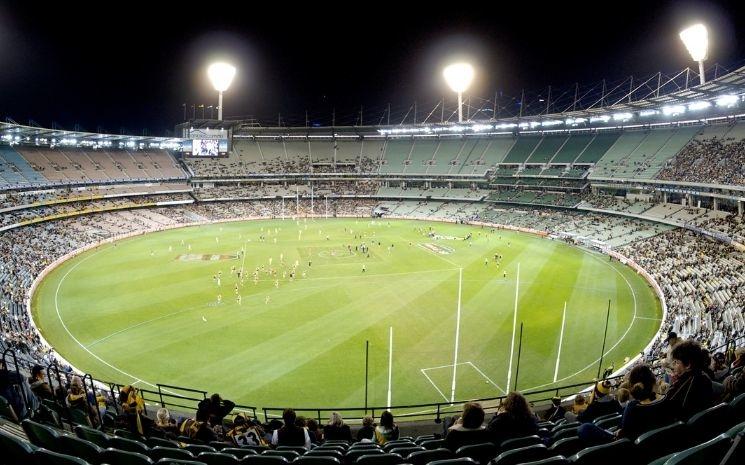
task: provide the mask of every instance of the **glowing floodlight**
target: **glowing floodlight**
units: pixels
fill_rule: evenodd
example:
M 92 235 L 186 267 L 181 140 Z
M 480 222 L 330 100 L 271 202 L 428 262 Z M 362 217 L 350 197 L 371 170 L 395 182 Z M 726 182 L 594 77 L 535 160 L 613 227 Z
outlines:
M 681 31 L 679 35 L 691 56 L 693 60 L 699 63 L 700 82 L 703 86 L 705 82 L 704 66 L 703 63 L 707 56 L 708 50 L 708 30 L 704 25 L 699 23 L 691 26 Z
M 218 62 L 209 66 L 207 72 L 210 80 L 213 86 L 219 93 L 218 112 L 218 120 L 222 120 L 223 100 L 223 92 L 227 90 L 235 77 L 236 71 L 235 67 L 226 63 Z
M 458 107 L 459 123 L 462 122 L 462 93 L 466 91 L 470 86 L 474 77 L 474 69 L 469 63 L 456 63 L 448 66 L 443 70 L 443 75 L 449 87 L 458 94 Z

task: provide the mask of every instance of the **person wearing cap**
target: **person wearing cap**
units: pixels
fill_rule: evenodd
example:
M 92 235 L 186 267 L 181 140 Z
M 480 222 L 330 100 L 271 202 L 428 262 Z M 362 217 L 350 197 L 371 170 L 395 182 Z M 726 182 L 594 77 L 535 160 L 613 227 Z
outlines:
M 578 415 L 577 420 L 582 423 L 589 423 L 602 416 L 613 413 L 622 414 L 622 409 L 618 401 L 610 394 L 611 386 L 609 380 L 603 380 L 595 385 L 592 396 L 592 400 L 584 411 Z

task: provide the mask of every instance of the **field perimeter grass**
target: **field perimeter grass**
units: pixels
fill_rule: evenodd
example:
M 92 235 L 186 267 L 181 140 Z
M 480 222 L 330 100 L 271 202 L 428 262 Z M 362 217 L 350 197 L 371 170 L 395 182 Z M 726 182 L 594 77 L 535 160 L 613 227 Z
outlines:
M 381 406 L 387 403 L 389 327 L 393 327 L 392 403 L 398 405 L 450 400 L 460 268 L 462 272 L 461 322 L 455 397 L 460 400 L 501 395 L 506 388 L 513 324 L 518 264 L 520 268 L 517 322 L 525 323 L 518 386 L 521 390 L 553 385 L 564 303 L 568 308 L 557 383 L 590 380 L 596 375 L 609 299 L 611 308 L 605 364 L 619 366 L 643 349 L 659 328 L 660 306 L 646 282 L 629 268 L 602 255 L 531 235 L 434 222 L 333 219 L 300 221 L 282 220 L 228 223 L 178 229 L 131 238 L 84 253 L 58 267 L 40 285 L 33 299 L 33 315 L 45 338 L 76 367 L 103 380 L 149 388 L 158 383 L 205 389 L 246 405 L 314 407 L 363 406 L 365 341 L 370 341 L 369 405 Z M 253 271 L 259 267 L 277 269 L 276 278 L 260 270 L 258 284 L 253 284 Z M 231 268 L 246 270 L 243 286 Z M 294 281 L 288 274 L 297 260 L 299 265 Z M 362 243 L 369 245 L 369 256 L 359 250 Z M 503 255 L 498 268 L 493 255 Z M 220 287 L 213 278 L 221 272 Z M 242 302 L 236 302 L 235 283 Z

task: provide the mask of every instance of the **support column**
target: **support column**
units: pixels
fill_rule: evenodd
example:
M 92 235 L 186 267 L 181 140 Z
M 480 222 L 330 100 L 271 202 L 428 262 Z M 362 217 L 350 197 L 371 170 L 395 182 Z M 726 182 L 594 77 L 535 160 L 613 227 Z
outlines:
M 737 204 L 738 210 L 738 214 L 739 216 L 743 216 L 744 202 L 742 201 L 738 201 Z
M 714 197 L 713 200 L 713 210 L 717 211 L 719 209 L 718 202 L 718 198 Z

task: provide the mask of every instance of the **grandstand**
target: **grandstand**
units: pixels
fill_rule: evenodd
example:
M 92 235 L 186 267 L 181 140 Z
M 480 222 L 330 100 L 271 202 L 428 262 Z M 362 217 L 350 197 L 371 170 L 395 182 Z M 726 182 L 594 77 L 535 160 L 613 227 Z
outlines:
M 289 462 L 310 465 L 396 465 L 401 463 L 450 465 L 522 463 L 615 463 L 620 455 L 635 463 L 716 463 L 732 450 L 742 455 L 745 409 L 742 375 L 745 340 L 745 220 L 745 124 L 739 111 L 744 84 L 738 72 L 716 78 L 703 88 L 691 88 L 640 101 L 537 117 L 529 122 L 511 119 L 483 122 L 487 131 L 442 124 L 403 127 L 265 128 L 234 122 L 228 152 L 216 157 L 191 156 L 180 150 L 190 139 L 65 133 L 75 143 L 47 140 L 50 130 L 8 123 L 0 124 L 0 347 L 3 351 L 0 438 L 7 463 L 166 463 L 175 458 L 206 464 Z M 620 409 L 589 420 L 569 414 L 537 421 L 530 434 L 504 441 L 489 426 L 490 438 L 456 448 L 431 421 L 462 412 L 465 399 L 449 398 L 429 376 L 443 367 L 453 371 L 453 393 L 457 363 L 440 367 L 415 366 L 411 371 L 426 378 L 444 399 L 361 409 L 342 403 L 297 410 L 319 421 L 331 411 L 342 411 L 356 425 L 368 412 L 379 418 L 382 408 L 398 414 L 403 437 L 386 445 L 351 445 L 351 440 L 295 448 L 241 447 L 220 427 L 209 427 L 209 440 L 162 425 L 139 431 L 136 419 L 148 423 L 158 405 L 188 418 L 208 394 L 205 390 L 172 386 L 167 378 L 152 384 L 135 377 L 105 381 L 77 370 L 39 334 L 45 322 L 31 317 L 34 290 L 53 269 L 82 263 L 65 261 L 87 248 L 106 252 L 109 241 L 124 247 L 155 232 L 199 225 L 201 232 L 243 227 L 239 220 L 261 220 L 261 242 L 279 231 L 273 218 L 312 236 L 323 218 L 349 217 L 344 233 L 407 218 L 425 226 L 471 224 L 475 234 L 514 234 L 514 249 L 536 247 L 517 243 L 523 235 L 552 248 L 552 265 L 528 280 L 543 280 L 542 295 L 529 302 L 536 307 L 567 273 L 557 249 L 567 244 L 586 261 L 629 271 L 645 284 L 636 290 L 655 295 L 664 311 L 658 315 L 637 307 L 635 287 L 632 320 L 647 329 L 639 356 L 629 350 L 605 376 L 611 396 L 621 398 L 634 368 L 651 367 L 658 404 L 669 403 L 685 375 L 673 372 L 671 331 L 706 348 L 714 360 L 695 370 L 711 392 L 695 390 L 696 409 L 683 415 L 683 405 L 658 424 L 649 417 L 637 435 L 629 436 Z M 577 394 L 593 390 L 594 378 L 576 376 L 536 385 L 524 393 L 540 415 L 551 409 L 554 395 L 571 414 Z M 717 108 L 707 117 L 658 117 L 640 122 L 639 108 L 656 110 L 679 99 L 683 105 L 721 92 L 739 92 L 735 107 Z M 486 411 L 496 413 L 512 386 L 502 388 L 471 360 L 459 364 L 483 377 L 496 394 L 481 401 Z M 269 431 L 281 408 L 240 405 L 227 416 L 225 430 L 234 425 L 236 411 L 246 411 Z M 148 410 L 137 413 L 122 392 L 123 382 L 141 383 Z M 309 351 L 325 344 L 294 326 L 288 333 L 295 349 Z M 306 386 L 293 390 L 295 405 L 307 405 L 302 391 L 328 391 L 329 380 L 316 381 L 305 371 Z M 523 376 L 554 354 L 525 345 Z M 417 283 L 399 276 L 397 293 L 388 295 L 381 284 L 369 291 L 404 301 Z M 424 340 L 424 326 L 451 331 L 431 310 L 424 323 L 406 329 Z M 52 395 L 42 401 L 35 380 L 25 381 L 37 363 Z M 599 286 L 601 276 L 584 272 L 571 295 Z M 181 254 L 201 267 L 227 253 Z M 249 368 L 265 374 L 286 348 L 271 346 L 271 364 Z M 621 271 L 603 291 L 619 293 L 626 276 Z M 635 120 L 621 124 L 610 116 L 622 111 L 636 111 Z M 445 248 L 436 248 L 432 261 L 454 265 Z M 623 437 L 600 444 L 588 429 Z M 537 319 L 545 336 L 559 323 Z M 106 315 L 114 319 L 115 303 L 104 295 Z M 236 380 L 222 380 L 224 388 L 248 389 Z M 159 304 L 176 313 L 183 309 L 165 298 Z M 351 267 L 343 264 L 334 280 L 350 276 Z M 143 323 L 134 319 L 104 338 Z M 106 273 L 103 267 L 90 273 L 91 283 Z M 97 340 L 82 348 L 95 358 Z M 483 341 L 492 338 L 492 328 L 480 328 Z M 613 320 L 611 331 L 625 334 L 619 320 Z M 229 252 L 245 257 L 245 242 Z M 600 124 L 566 123 L 595 117 Z M 156 343 L 160 334 L 149 340 L 161 352 L 170 348 Z M 143 293 L 155 281 L 144 279 L 139 285 Z M 421 294 L 436 301 L 438 288 Z M 596 350 L 590 341 L 581 352 Z M 497 282 L 499 274 L 480 281 Z M 190 322 L 177 328 L 188 333 Z

